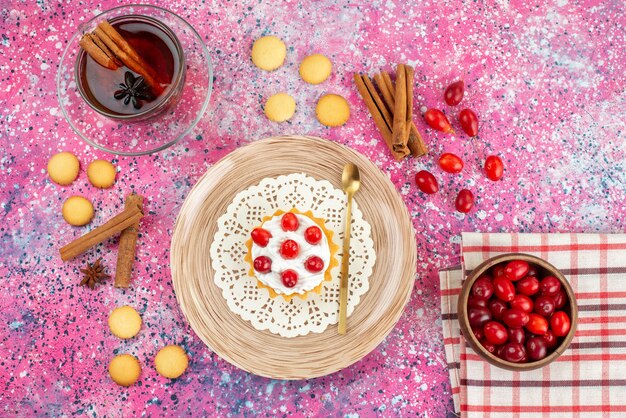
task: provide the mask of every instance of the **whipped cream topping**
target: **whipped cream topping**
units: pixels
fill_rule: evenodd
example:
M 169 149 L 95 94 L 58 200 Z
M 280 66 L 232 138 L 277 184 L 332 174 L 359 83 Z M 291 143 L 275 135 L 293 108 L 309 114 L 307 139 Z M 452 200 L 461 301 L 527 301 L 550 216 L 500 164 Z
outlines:
M 295 293 L 302 294 L 315 288 L 324 280 L 324 274 L 330 263 L 330 252 L 328 240 L 322 229 L 322 238 L 320 242 L 314 245 L 309 244 L 304 237 L 305 230 L 311 226 L 319 226 L 311 219 L 304 215 L 296 214 L 299 224 L 297 231 L 284 231 L 281 226 L 282 215 L 276 216 L 262 224 L 262 228 L 270 232 L 272 237 L 266 247 L 261 247 L 253 242 L 251 253 L 253 260 L 260 256 L 266 256 L 272 260 L 271 271 L 267 273 L 255 272 L 256 277 L 264 284 L 274 289 L 276 293 L 289 295 Z M 298 243 L 300 249 L 298 255 L 293 259 L 284 259 L 280 253 L 280 248 L 283 242 L 289 239 L 293 240 Z M 314 273 L 307 271 L 305 267 L 305 261 L 312 256 L 318 256 L 323 260 L 324 267 L 320 272 Z M 298 275 L 298 281 L 296 285 L 290 288 L 283 285 L 280 273 L 288 269 L 294 270 Z

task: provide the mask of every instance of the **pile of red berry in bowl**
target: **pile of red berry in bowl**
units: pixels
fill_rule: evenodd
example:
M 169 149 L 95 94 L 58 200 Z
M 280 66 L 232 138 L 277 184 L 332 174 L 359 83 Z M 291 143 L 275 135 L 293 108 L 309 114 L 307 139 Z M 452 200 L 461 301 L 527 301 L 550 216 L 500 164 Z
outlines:
M 574 292 L 565 277 L 551 264 L 537 257 L 525 254 L 503 254 L 487 260 L 473 270 L 463 284 L 458 301 L 458 317 L 461 330 L 467 342 L 480 356 L 493 365 L 510 370 L 533 370 L 549 364 L 562 354 L 569 346 L 576 330 L 577 320 L 577 306 Z

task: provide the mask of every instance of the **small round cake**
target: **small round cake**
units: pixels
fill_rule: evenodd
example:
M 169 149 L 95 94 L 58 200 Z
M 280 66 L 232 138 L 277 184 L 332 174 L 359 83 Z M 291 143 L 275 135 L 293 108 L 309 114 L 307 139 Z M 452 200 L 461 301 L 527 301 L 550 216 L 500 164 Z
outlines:
M 305 213 L 293 209 L 288 212 L 279 210 L 272 216 L 265 217 L 260 225 L 251 231 L 251 239 L 247 242 L 248 252 L 246 259 L 251 265 L 250 275 L 257 278 L 259 286 L 268 289 L 271 297 L 282 296 L 288 301 L 295 296 L 305 297 L 309 291 L 320 292 L 324 281 L 331 281 L 331 269 L 339 264 L 335 258 L 338 248 L 332 241 L 333 233 L 325 227 L 324 220 L 314 217 L 310 211 Z

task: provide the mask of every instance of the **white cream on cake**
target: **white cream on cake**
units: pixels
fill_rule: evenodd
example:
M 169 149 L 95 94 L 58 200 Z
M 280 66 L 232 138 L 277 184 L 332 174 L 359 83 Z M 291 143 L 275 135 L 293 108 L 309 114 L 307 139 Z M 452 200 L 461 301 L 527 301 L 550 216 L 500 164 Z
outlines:
M 266 247 L 262 247 L 253 242 L 251 251 L 252 261 L 261 256 L 265 256 L 271 259 L 272 263 L 270 273 L 261 273 L 255 270 L 255 275 L 261 283 L 272 288 L 278 294 L 303 294 L 315 288 L 324 280 L 325 274 L 330 262 L 330 252 L 329 245 L 326 235 L 322 232 L 321 242 L 313 245 L 306 241 L 304 235 L 306 229 L 312 226 L 320 227 L 313 220 L 304 215 L 296 214 L 299 224 L 298 228 L 294 231 L 284 231 L 281 226 L 281 220 L 283 215 L 275 216 L 261 225 L 262 228 L 270 232 L 272 236 Z M 280 252 L 282 243 L 290 239 L 294 241 L 299 245 L 299 253 L 294 259 L 285 259 Z M 323 260 L 324 268 L 318 273 L 309 272 L 305 267 L 305 261 L 312 256 L 317 256 Z M 298 280 L 295 286 L 290 288 L 284 285 L 281 278 L 281 273 L 289 269 L 294 270 L 298 276 Z

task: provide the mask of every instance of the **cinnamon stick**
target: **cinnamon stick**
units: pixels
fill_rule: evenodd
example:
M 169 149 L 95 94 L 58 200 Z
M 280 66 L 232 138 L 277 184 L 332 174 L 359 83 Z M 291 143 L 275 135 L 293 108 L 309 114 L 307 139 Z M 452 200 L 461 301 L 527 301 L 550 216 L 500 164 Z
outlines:
M 386 72 L 382 72 L 374 75 L 374 80 L 379 91 L 380 91 L 386 105 L 389 110 L 393 111 L 395 104 L 394 98 L 393 85 L 390 87 L 386 84 L 383 78 L 383 74 Z
M 94 33 L 90 34 L 88 34 L 95 44 L 108 56 L 113 60 L 118 67 L 121 67 L 123 64 L 110 50 L 98 36 Z
M 89 55 L 92 58 L 100 65 L 111 70 L 115 70 L 120 67 L 111 56 L 106 53 L 106 51 L 99 47 L 99 46 L 91 36 L 90 34 L 85 34 L 80 38 L 79 44 Z
M 414 122 L 412 122 L 410 128 L 408 140 L 407 145 L 411 152 L 411 155 L 415 157 L 419 157 L 427 154 L 428 150 L 423 139 Z
M 392 141 L 393 146 L 396 151 L 406 147 L 408 138 L 406 126 L 407 95 L 406 80 L 406 73 L 404 64 L 398 64 L 396 73 L 395 102 L 393 112 L 393 118 Z
M 384 120 L 389 127 L 391 133 L 392 131 L 391 129 L 393 124 L 393 116 L 388 110 L 385 106 L 384 103 L 378 94 L 370 78 L 366 75 L 362 75 L 363 81 L 376 105 L 380 110 Z
M 378 128 L 392 154 L 396 160 L 402 160 L 409 152 L 407 148 L 406 151 L 398 151 L 394 149 L 392 142 L 392 116 L 390 115 L 368 76 L 355 73 L 354 80 L 358 90 Z
M 391 93 L 391 96 L 394 97 L 395 95 L 395 89 L 389 73 L 385 71 L 381 72 L 381 75 L 385 83 L 385 84 Z
M 372 97 L 376 104 L 379 109 L 381 109 L 381 113 L 387 125 L 388 125 L 393 137 L 393 133 L 392 129 L 393 125 L 393 115 L 386 107 L 383 101 L 380 97 L 375 88 L 371 80 L 367 75 L 363 75 L 362 77 L 365 84 Z M 392 142 L 387 144 L 395 158 L 398 160 L 404 158 L 410 152 L 406 146 L 402 147 L 394 147 Z
M 377 85 L 383 96 L 386 104 L 389 109 L 394 109 L 395 103 L 394 98 L 395 94 L 395 90 L 389 73 L 383 71 L 374 77 Z M 419 157 L 426 154 L 428 150 L 419 131 L 413 121 L 411 121 L 407 144 L 412 156 Z
M 107 222 L 68 244 L 60 249 L 60 254 L 63 261 L 71 259 L 84 252 L 90 248 L 129 227 L 137 222 L 143 217 L 143 213 L 140 207 L 136 205 L 125 210 L 112 218 Z
M 383 116 L 381 108 L 374 100 L 370 91 L 366 85 L 361 74 L 355 73 L 354 76 L 354 80 L 358 90 L 381 134 L 387 143 L 391 143 L 391 128 Z
M 154 72 L 139 56 L 136 52 L 111 25 L 103 21 L 98 26 L 94 31 L 98 37 L 115 55 L 124 65 L 136 73 L 141 75 L 157 96 L 163 91 L 163 87 L 160 85 Z M 114 39 L 108 34 L 116 34 Z
M 406 130 L 405 135 L 408 142 L 408 139 L 410 128 L 412 122 L 413 96 L 414 71 L 413 67 L 408 65 L 404 65 L 405 74 L 406 96 L 406 111 L 405 116 L 406 118 L 405 127 Z
M 144 68 L 149 70 L 150 66 L 124 38 L 108 21 L 104 20 L 98 24 L 98 28 L 102 30 L 118 47 L 134 61 Z
M 131 281 L 132 268 L 135 257 L 135 251 L 138 234 L 139 220 L 132 225 L 122 231 L 120 237 L 118 248 L 118 253 L 116 270 L 114 282 L 114 286 L 120 288 L 128 288 Z M 143 209 L 143 196 L 134 193 L 127 196 L 125 202 L 125 208 L 128 209 L 135 206 Z

